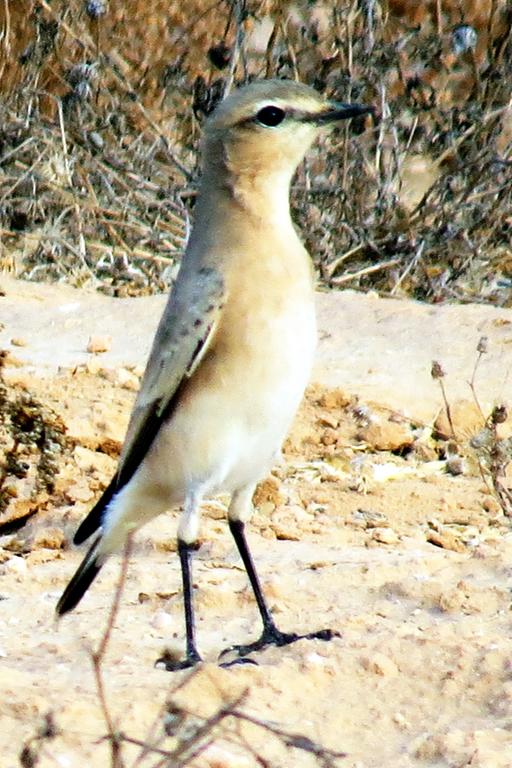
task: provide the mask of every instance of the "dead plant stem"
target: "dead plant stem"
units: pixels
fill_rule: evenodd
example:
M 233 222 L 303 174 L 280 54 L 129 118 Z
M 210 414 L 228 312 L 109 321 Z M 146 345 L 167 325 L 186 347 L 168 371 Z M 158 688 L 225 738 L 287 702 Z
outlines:
M 120 735 L 115 727 L 107 699 L 103 675 L 103 665 L 107 649 L 110 642 L 115 621 L 119 611 L 121 598 L 126 581 L 129 559 L 132 547 L 132 536 L 128 535 L 122 558 L 121 568 L 107 623 L 98 647 L 91 655 L 98 696 L 103 715 L 107 728 L 107 737 L 110 744 L 112 768 L 125 768 L 120 749 L 121 744 Z

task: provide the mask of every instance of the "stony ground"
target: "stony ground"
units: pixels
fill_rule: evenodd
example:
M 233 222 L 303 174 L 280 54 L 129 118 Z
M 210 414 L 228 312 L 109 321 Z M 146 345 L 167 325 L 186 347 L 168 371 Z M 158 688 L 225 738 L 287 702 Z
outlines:
M 256 638 L 259 628 L 253 601 L 224 521 L 226 499 L 214 499 L 206 506 L 195 570 L 199 643 L 206 662 L 194 673 L 167 673 L 153 666 L 161 651 L 183 652 L 183 626 L 179 571 L 175 550 L 176 511 L 157 519 L 138 533 L 131 556 L 122 601 L 102 664 L 105 698 L 115 727 L 131 740 L 183 753 L 169 764 L 214 768 L 338 765 L 348 768 L 418 768 L 422 766 L 512 767 L 512 689 L 510 595 L 512 540 L 509 522 L 492 491 L 483 453 L 470 446 L 485 424 L 469 390 L 481 335 L 490 339 L 473 381 L 484 416 L 507 396 L 512 312 L 482 307 L 424 307 L 411 302 L 348 294 L 320 296 L 321 342 L 314 380 L 285 448 L 284 462 L 259 488 L 249 537 L 265 588 L 280 628 L 304 632 L 329 626 L 341 634 L 331 642 L 307 641 L 257 654 L 258 665 L 219 668 L 218 653 L 229 644 Z M 4 279 L 0 301 L 1 345 L 4 350 L 1 439 L 10 474 L 2 474 L 0 561 L 0 752 L 2 766 L 34 765 L 47 766 L 105 766 L 111 763 L 106 724 L 91 657 L 106 627 L 121 558 L 112 560 L 75 613 L 55 623 L 54 604 L 82 555 L 68 544 L 73 531 L 111 476 L 153 328 L 161 308 L 162 298 L 113 300 L 56 287 L 23 284 Z M 166 756 L 123 741 L 125 766 L 164 766 Z M 440 359 L 448 373 L 444 381 L 451 405 L 455 437 L 443 411 L 440 385 L 430 377 L 431 359 Z M 199 732 L 206 719 L 231 705 L 238 712 Z M 504 449 L 511 431 L 506 420 L 494 437 Z M 191 758 L 186 743 L 204 746 L 202 754 Z M 28 520 L 15 531 L 14 518 Z

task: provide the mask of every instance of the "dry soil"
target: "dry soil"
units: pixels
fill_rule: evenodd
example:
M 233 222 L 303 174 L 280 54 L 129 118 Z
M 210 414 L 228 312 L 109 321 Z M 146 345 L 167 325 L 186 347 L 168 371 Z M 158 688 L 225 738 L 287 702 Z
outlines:
M 190 762 L 199 768 L 238 768 L 328 765 L 328 750 L 347 754 L 331 763 L 349 768 L 417 768 L 431 766 L 512 767 L 512 689 L 510 589 L 512 542 L 509 522 L 491 489 L 489 477 L 469 441 L 482 432 L 484 419 L 473 402 L 470 386 L 480 336 L 488 336 L 490 348 L 478 365 L 474 384 L 484 416 L 506 397 L 512 338 L 512 311 L 478 307 L 433 307 L 348 293 L 319 296 L 321 342 L 314 380 L 285 448 L 284 461 L 258 489 L 249 537 L 264 586 L 279 627 L 303 633 L 328 626 L 341 634 L 330 642 L 306 640 L 255 654 L 257 664 L 220 669 L 217 656 L 227 645 L 256 638 L 260 628 L 253 600 L 225 523 L 226 499 L 214 499 L 205 506 L 200 549 L 194 567 L 199 643 L 205 662 L 194 672 L 167 673 L 153 664 L 164 649 L 181 654 L 184 634 L 179 570 L 175 549 L 176 510 L 159 518 L 138 532 L 130 558 L 125 588 L 102 665 L 105 696 L 115 727 L 128 737 L 171 752 L 193 737 L 206 718 L 235 703 L 238 711 L 268 725 L 227 716 L 201 741 L 204 750 Z M 41 443 L 19 447 L 29 468 L 25 476 L 2 478 L 11 496 L 0 523 L 33 512 L 27 524 L 0 538 L 0 765 L 6 768 L 22 765 L 57 766 L 108 766 L 111 759 L 91 656 L 105 629 L 120 569 L 120 558 L 112 559 L 76 611 L 56 624 L 53 606 L 82 555 L 69 544 L 72 533 L 112 474 L 151 335 L 161 310 L 162 298 L 115 300 L 60 287 L 40 286 L 2 279 L 0 344 L 7 352 L 3 374 L 9 404 L 29 402 L 47 425 L 66 428 L 56 457 L 54 487 L 37 486 Z M 430 378 L 431 359 L 440 359 L 448 374 L 443 380 L 452 406 L 455 440 L 443 412 L 439 382 Z M 123 742 L 125 766 L 164 766 L 163 756 Z M 13 449 L 13 438 L 4 422 L 3 452 Z M 507 421 L 498 437 L 507 440 Z M 285 738 L 280 731 L 310 739 Z

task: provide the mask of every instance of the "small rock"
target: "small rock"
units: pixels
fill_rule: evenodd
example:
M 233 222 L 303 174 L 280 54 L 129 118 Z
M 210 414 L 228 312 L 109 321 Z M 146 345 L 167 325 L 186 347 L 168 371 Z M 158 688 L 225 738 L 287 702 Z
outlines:
M 372 529 L 371 538 L 376 541 L 380 543 L 387 544 L 395 544 L 400 540 L 397 534 L 392 528 L 386 527 L 376 527 Z
M 158 630 L 167 630 L 174 624 L 172 617 L 168 612 L 162 610 L 158 610 L 153 616 L 150 621 L 151 625 Z
M 444 613 L 459 612 L 465 607 L 467 608 L 466 602 L 467 604 L 466 596 L 462 590 L 456 588 L 454 589 L 449 589 L 439 594 L 437 601 L 438 608 Z
M 27 346 L 27 342 L 24 338 L 18 337 L 16 337 L 11 339 L 11 344 L 14 346 L 19 347 L 23 347 Z
M 402 730 L 406 730 L 410 728 L 410 724 L 406 718 L 400 711 L 394 713 L 392 719 L 398 727 Z
M 27 572 L 27 565 L 24 559 L 20 557 L 15 556 L 6 561 L 1 567 L 3 573 L 8 574 L 12 574 L 21 578 L 25 576 Z
M 301 537 L 300 532 L 292 520 L 289 522 L 284 520 L 282 521 L 272 521 L 270 526 L 275 535 L 276 539 L 281 540 L 296 541 L 300 541 Z
M 87 372 L 92 375 L 98 375 L 101 369 L 101 362 L 93 358 L 86 362 L 85 367 Z
M 322 434 L 320 438 L 321 444 L 326 446 L 335 445 L 338 440 L 338 436 L 335 430 L 330 428 L 326 428 Z
M 329 390 L 321 394 L 318 399 L 318 403 L 320 406 L 330 410 L 345 408 L 350 402 L 351 398 L 344 391 L 337 389 Z
M 140 381 L 138 377 L 133 373 L 125 368 L 120 368 L 117 372 L 117 383 L 123 388 L 132 391 L 138 391 L 140 386 Z
M 112 337 L 107 335 L 93 335 L 89 337 L 87 348 L 87 352 L 96 354 L 99 353 L 103 353 L 109 351 L 111 348 L 112 341 Z
M 253 496 L 253 505 L 259 510 L 263 504 L 268 503 L 272 504 L 273 509 L 284 504 L 285 499 L 283 495 L 280 491 L 280 483 L 275 478 L 271 477 L 259 483 Z
M 57 560 L 60 560 L 63 556 L 61 549 L 53 549 L 43 548 L 37 549 L 33 548 L 31 552 L 27 555 L 25 557 L 28 569 L 37 566 Z
M 145 370 L 144 366 L 133 364 L 131 364 L 126 366 L 128 370 L 134 374 L 139 380 L 141 379 L 143 375 Z
M 426 538 L 428 542 L 436 546 L 457 552 L 466 552 L 466 547 L 462 541 L 450 531 L 446 530 L 439 531 L 429 530 Z
M 381 653 L 377 652 L 371 656 L 362 658 L 361 662 L 364 669 L 380 676 L 396 676 L 398 673 L 398 668 L 392 659 Z
M 429 462 L 434 461 L 438 459 L 438 455 L 434 447 L 425 442 L 417 441 L 414 445 L 414 456 L 417 460 L 425 462 Z
M 411 745 L 411 751 L 416 759 L 424 761 L 431 761 L 438 760 L 442 755 L 438 741 L 432 734 L 423 734 L 414 740 Z
M 81 480 L 76 483 L 72 484 L 67 488 L 65 490 L 65 495 L 68 500 L 72 502 L 78 502 L 89 503 L 94 497 L 94 493 L 89 486 L 84 480 Z
M 258 506 L 258 510 L 260 514 L 264 515 L 268 515 L 270 516 L 275 510 L 275 505 L 270 501 L 265 501 Z
M 352 513 L 352 521 L 355 526 L 364 528 L 365 529 L 374 529 L 387 527 L 387 517 L 382 512 L 371 510 L 366 510 L 361 508 Z
M 86 472 L 90 472 L 92 470 L 97 470 L 103 473 L 108 473 L 112 472 L 114 462 L 110 456 L 100 451 L 94 450 L 78 445 L 74 448 L 73 457 L 78 468 Z
M 163 538 L 155 538 L 153 541 L 153 545 L 156 550 L 162 552 L 170 552 L 174 553 L 177 552 L 177 544 L 176 537 L 172 536 L 167 536 Z
M 464 475 L 467 471 L 466 460 L 461 456 L 454 454 L 447 459 L 446 464 L 446 469 L 448 473 L 454 476 Z
M 488 496 L 482 501 L 482 506 L 485 511 L 493 515 L 497 515 L 501 513 L 501 508 L 499 503 L 495 497 Z
M 247 756 L 235 753 L 222 745 L 212 744 L 201 754 L 207 768 L 249 768 L 254 764 Z
M 34 538 L 33 545 L 34 548 L 42 548 L 54 550 L 62 549 L 65 544 L 65 537 L 63 531 L 56 527 L 48 527 L 39 531 Z
M 480 411 L 476 405 L 472 400 L 460 400 L 450 404 L 450 415 L 456 437 L 468 437 L 477 433 L 484 427 L 484 420 Z M 451 427 L 445 409 L 441 410 L 434 423 L 435 431 L 441 436 L 446 439 L 453 438 Z
M 328 427 L 332 429 L 337 429 L 339 426 L 339 419 L 333 414 L 328 413 L 322 415 L 319 420 L 319 425 L 323 427 Z
M 366 442 L 372 450 L 391 451 L 395 451 L 412 445 L 415 439 L 412 431 L 407 425 L 389 420 L 387 421 L 373 421 L 367 426 L 359 430 L 356 439 Z

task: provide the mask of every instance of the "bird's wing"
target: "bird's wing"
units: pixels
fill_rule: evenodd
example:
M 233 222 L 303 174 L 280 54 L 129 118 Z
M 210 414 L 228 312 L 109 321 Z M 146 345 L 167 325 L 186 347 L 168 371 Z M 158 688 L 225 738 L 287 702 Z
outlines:
M 130 480 L 149 449 L 163 421 L 167 419 L 177 402 L 180 388 L 191 376 L 208 348 L 217 326 L 225 299 L 224 283 L 219 273 L 211 267 L 203 267 L 179 275 L 176 285 L 170 296 L 156 333 L 145 372 L 129 423 L 116 475 L 95 506 L 79 527 L 74 538 L 75 544 L 83 543 L 101 524 L 103 511 L 115 494 Z
M 207 349 L 218 322 L 225 298 L 224 282 L 218 272 L 212 268 L 203 267 L 181 282 L 172 293 L 157 330 L 146 369 L 131 417 L 122 451 L 118 472 L 121 486 L 127 482 L 144 457 L 160 425 L 171 409 L 181 384 L 191 376 Z

